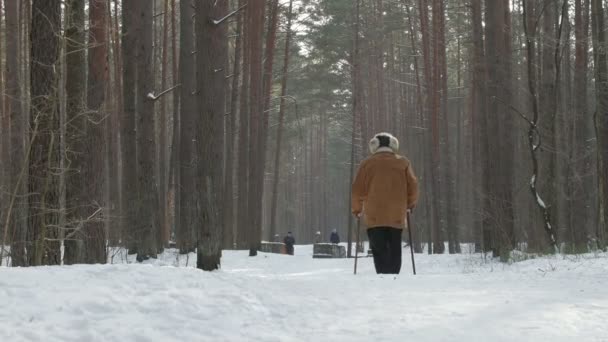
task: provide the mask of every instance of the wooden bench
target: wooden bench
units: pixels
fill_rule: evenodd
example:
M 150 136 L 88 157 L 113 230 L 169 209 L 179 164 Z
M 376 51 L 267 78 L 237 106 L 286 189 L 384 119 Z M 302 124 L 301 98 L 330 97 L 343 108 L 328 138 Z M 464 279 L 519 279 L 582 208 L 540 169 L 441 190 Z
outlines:
M 270 242 L 262 241 L 259 250 L 260 252 L 269 253 L 282 254 L 286 254 L 285 244 L 280 242 Z
M 340 245 L 328 243 L 318 243 L 313 245 L 313 258 L 346 258 L 346 248 Z

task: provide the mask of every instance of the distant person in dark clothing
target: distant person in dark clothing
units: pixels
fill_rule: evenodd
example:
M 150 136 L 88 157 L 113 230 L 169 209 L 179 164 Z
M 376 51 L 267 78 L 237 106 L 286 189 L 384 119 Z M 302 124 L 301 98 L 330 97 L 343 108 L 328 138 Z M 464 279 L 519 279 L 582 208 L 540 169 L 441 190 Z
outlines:
M 330 242 L 334 244 L 339 244 L 340 242 L 340 238 L 338 234 L 336 229 L 333 229 L 333 230 L 330 237 Z
M 294 255 L 294 251 L 295 239 L 292 234 L 291 232 L 288 232 L 283 241 L 286 247 L 286 250 L 287 254 L 292 255 Z

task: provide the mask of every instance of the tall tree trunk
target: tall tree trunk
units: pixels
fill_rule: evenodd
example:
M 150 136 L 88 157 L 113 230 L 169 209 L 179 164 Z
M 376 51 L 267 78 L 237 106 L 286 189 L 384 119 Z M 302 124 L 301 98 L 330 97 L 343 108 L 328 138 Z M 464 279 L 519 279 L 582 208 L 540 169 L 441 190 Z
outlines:
M 108 125 L 107 132 L 107 139 L 109 160 L 108 162 L 109 200 L 110 212 L 109 217 L 109 238 L 111 246 L 117 246 L 122 238 L 124 243 L 124 235 L 122 230 L 121 215 L 122 202 L 120 177 L 121 171 L 119 168 L 120 164 L 120 150 L 119 131 L 121 127 L 122 111 L 123 107 L 122 94 L 122 70 L 121 49 L 119 35 L 119 20 L 117 0 L 114 0 L 114 16 L 111 12 L 111 6 L 108 6 L 108 19 L 115 18 L 111 24 L 112 54 L 114 66 L 114 84 L 112 84 L 114 105 L 114 109 L 110 115 L 111 120 L 106 120 Z
M 251 7 L 247 5 L 242 16 L 243 23 L 242 27 L 241 44 L 243 50 L 242 77 L 240 96 L 238 147 L 237 201 L 237 233 L 236 240 L 238 249 L 244 249 L 248 247 L 249 237 L 251 234 L 251 223 L 249 219 L 250 206 L 249 205 L 249 195 L 251 183 L 248 177 L 248 173 L 250 165 L 249 152 L 252 147 L 249 141 L 249 125 L 250 127 L 249 113 L 250 63 L 250 17 L 249 12 Z M 243 5 L 243 0 L 239 0 L 239 6 Z
M 554 53 L 556 42 L 556 20 L 555 1 L 546 2 L 543 6 L 541 36 L 542 40 L 541 59 L 541 72 L 539 98 L 539 103 L 541 111 L 541 126 L 545 148 L 544 147 L 541 162 L 541 172 L 546 175 L 541 184 L 541 189 L 545 189 L 544 193 L 548 200 L 551 211 L 552 219 L 558 227 L 561 223 L 557 221 L 559 208 L 557 196 L 558 192 L 557 175 L 558 164 L 557 163 L 557 139 L 556 124 L 557 104 L 558 100 L 555 96 L 557 67 Z
M 6 54 L 6 101 L 7 115 L 10 123 L 9 140 L 10 148 L 9 156 L 10 162 L 10 174 L 8 184 L 10 184 L 10 200 L 13 204 L 9 206 L 7 214 L 11 216 L 2 222 L 4 229 L 11 228 L 9 231 L 11 239 L 11 261 L 13 267 L 27 266 L 25 247 L 27 227 L 27 200 L 25 196 L 27 180 L 25 176 L 27 168 L 25 156 L 25 126 L 27 121 L 22 110 L 20 80 L 21 82 L 22 56 L 19 35 L 19 20 L 22 16 L 19 11 L 18 2 L 11 0 L 5 0 L 6 26 L 6 50 L 14 52 Z
M 28 191 L 31 195 L 29 199 L 28 233 L 31 244 L 28 249 L 28 265 L 60 265 L 60 247 L 57 226 L 59 222 L 60 196 L 59 177 L 56 172 L 60 167 L 60 133 L 59 102 L 57 89 L 58 81 L 59 60 L 61 21 L 61 0 L 34 0 L 32 6 L 32 16 L 30 37 L 31 45 L 31 99 L 30 132 L 33 137 L 29 160 L 29 182 Z
M 430 200 L 429 212 L 430 218 L 429 231 L 433 244 L 429 246 L 429 253 L 443 253 L 444 249 L 443 240 L 440 228 L 440 202 L 439 165 L 439 148 L 437 127 L 438 103 L 438 82 L 436 78 L 435 79 L 437 67 L 433 65 L 436 49 L 431 50 L 432 33 L 429 23 L 429 4 L 425 1 L 419 0 L 418 4 L 420 21 L 420 27 L 422 38 L 422 48 L 424 76 L 424 83 L 427 90 L 424 95 L 425 97 L 425 103 L 423 117 L 428 118 L 428 113 L 432 118 L 431 128 L 426 132 L 426 140 L 431 151 L 431 156 L 428 166 L 430 178 L 429 186 Z M 433 2 L 434 7 L 437 3 Z
M 85 263 L 105 263 L 107 259 L 106 242 L 106 232 L 102 218 L 107 216 L 108 206 L 104 199 L 104 172 L 106 164 L 104 158 L 107 154 L 101 146 L 109 147 L 108 142 L 104 138 L 104 131 L 108 115 L 106 103 L 106 93 L 108 78 L 107 16 L 107 0 L 89 0 L 88 78 L 87 95 L 88 119 L 84 144 L 86 151 L 86 163 L 83 174 L 86 193 L 84 199 L 86 203 L 85 210 L 86 219 L 90 222 L 85 222 Z M 95 214 L 100 208 L 105 215 Z
M 445 249 L 445 243 L 444 235 L 446 232 L 446 226 L 445 221 L 438 218 L 445 217 L 444 192 L 446 179 L 442 165 L 441 150 L 441 140 L 443 140 L 439 124 L 442 114 L 442 100 L 443 76 L 442 60 L 445 54 L 445 49 L 443 28 L 443 14 L 441 0 L 434 0 L 432 4 L 432 35 L 433 39 L 432 54 L 432 75 L 430 91 L 431 93 L 431 131 L 433 136 L 432 149 L 432 165 L 431 172 L 433 183 L 433 207 L 437 218 L 434 226 L 433 243 L 433 253 L 438 254 L 444 253 Z
M 171 224 L 173 228 L 170 235 L 170 239 L 174 240 L 181 214 L 181 188 L 179 187 L 180 181 L 180 173 L 181 167 L 180 150 L 181 120 L 179 106 L 180 108 L 180 93 L 176 90 L 173 94 L 173 127 L 172 142 L 170 160 L 170 171 L 169 181 L 171 182 L 169 192 L 172 193 L 174 201 L 173 212 L 173 218 Z M 178 39 L 177 28 L 177 10 L 175 0 L 171 0 L 171 7 L 172 57 L 172 76 L 173 84 L 177 85 L 180 82 L 178 64 L 178 60 L 179 56 L 177 50 Z M 182 89 L 186 85 L 181 85 Z
M 570 237 L 574 251 L 584 251 L 587 246 L 587 234 L 592 233 L 585 228 L 592 224 L 593 202 L 594 192 L 592 174 L 594 173 L 593 166 L 592 146 L 589 138 L 593 133 L 593 117 L 588 108 L 588 82 L 589 18 L 590 0 L 575 0 L 575 51 L 574 74 L 574 116 L 570 121 L 574 124 L 573 153 L 573 167 L 574 173 L 570 174 L 574 189 L 572 201 L 572 223 L 569 228 Z
M 153 65 L 152 57 L 153 53 L 153 3 L 145 0 L 136 1 L 135 14 L 137 18 L 135 24 L 137 60 L 135 93 L 136 91 L 137 137 L 137 157 L 138 164 L 137 183 L 138 187 L 137 198 L 137 241 L 138 245 L 137 252 L 137 260 L 142 261 L 152 257 L 156 257 L 158 250 L 158 238 L 160 226 L 160 216 L 158 210 L 158 192 L 155 168 L 155 126 L 154 101 L 148 96 L 154 92 L 154 76 L 152 71 Z
M 182 85 L 180 89 L 180 150 L 179 154 L 180 168 L 179 184 L 180 192 L 180 214 L 179 221 L 176 231 L 177 245 L 181 253 L 186 253 L 194 251 L 196 238 L 195 229 L 197 222 L 199 203 L 200 199 L 194 191 L 196 184 L 196 171 L 198 167 L 197 150 L 195 142 L 196 99 L 194 95 L 196 91 L 196 79 L 191 76 L 195 74 L 194 36 L 193 5 L 191 0 L 180 1 L 180 42 L 179 81 Z
M 197 173 L 198 182 L 196 192 L 201 199 L 201 206 L 200 221 L 198 226 L 197 267 L 203 270 L 211 271 L 219 268 L 221 256 L 222 229 L 219 206 L 221 202 L 222 180 L 222 148 L 223 124 L 225 109 L 225 61 L 227 57 L 226 30 L 226 24 L 215 24 L 214 20 L 224 17 L 227 12 L 227 2 L 217 2 L 205 1 L 196 5 L 195 14 L 197 57 L 197 102 L 198 108 L 202 115 L 196 120 L 199 163 Z
M 472 102 L 472 116 L 473 146 L 473 161 L 474 175 L 473 179 L 478 180 L 474 185 L 474 202 L 473 206 L 478 214 L 474 218 L 474 227 L 473 235 L 477 252 L 485 251 L 488 246 L 484 246 L 484 221 L 481 207 L 485 203 L 481 192 L 487 188 L 487 174 L 481 165 L 486 165 L 486 158 L 488 157 L 487 144 L 482 142 L 483 136 L 487 130 L 485 117 L 486 99 L 485 88 L 486 76 L 484 52 L 483 30 L 482 23 L 482 0 L 471 0 L 473 33 L 473 77 L 472 75 L 473 88 L 471 96 Z
M 270 17 L 268 21 L 268 26 L 266 31 L 265 48 L 263 63 L 263 102 L 262 123 L 259 134 L 260 154 L 264 158 L 262 167 L 260 173 L 265 175 L 269 115 L 272 111 L 270 106 L 272 93 L 271 89 L 273 84 L 273 75 L 274 59 L 276 47 L 276 35 L 278 26 L 279 10 L 279 0 L 274 0 L 269 3 L 269 12 Z M 260 207 L 260 226 L 264 221 L 264 213 L 267 213 L 266 206 L 263 203 Z M 258 185 L 262 192 L 262 198 L 265 188 L 265 177 L 261 177 Z M 268 241 L 272 240 L 274 233 L 269 232 L 272 228 L 268 232 Z
M 606 232 L 608 221 L 608 166 L 608 127 L 608 56 L 606 50 L 606 41 L 603 4 L 601 0 L 592 0 L 593 34 L 593 54 L 595 69 L 595 80 L 597 108 L 595 114 L 595 121 L 597 141 L 598 159 L 599 207 L 599 222 L 596 235 L 601 248 L 604 247 L 608 241 L 608 235 Z
M 232 72 L 232 79 L 230 103 L 230 108 L 226 138 L 226 169 L 225 182 L 224 186 L 225 190 L 223 218 L 224 223 L 223 242 L 224 248 L 229 249 L 234 248 L 236 232 L 235 233 L 236 222 L 235 218 L 234 195 L 235 141 L 237 137 L 236 127 L 239 99 L 239 81 L 241 77 L 242 44 L 243 24 L 243 15 L 239 13 L 237 19 L 236 34 L 234 53 L 234 58 Z M 239 152 L 242 149 L 238 148 Z
M 532 175 L 530 183 L 530 187 L 531 193 L 542 216 L 547 240 L 550 246 L 555 250 L 557 249 L 555 231 L 552 224 L 549 209 L 543 200 L 538 190 L 537 184 L 540 177 L 538 155 L 538 151 L 541 146 L 541 135 L 539 131 L 538 122 L 540 117 L 539 100 L 536 82 L 537 78 L 535 71 L 535 57 L 536 24 L 534 12 L 534 3 L 524 0 L 523 3 L 523 22 L 526 41 L 528 90 L 532 107 L 532 119 L 520 114 L 529 125 L 528 138 L 529 150 L 531 154 L 532 168 Z
M 274 167 L 274 173 L 272 187 L 272 191 L 270 225 L 270 232 L 269 234 L 271 241 L 276 233 L 277 208 L 278 196 L 278 186 L 280 178 L 280 161 L 283 136 L 284 118 L 286 103 L 288 72 L 290 53 L 292 12 L 293 4 L 293 0 L 290 0 L 287 16 L 287 23 L 283 63 L 281 87 L 280 104 L 279 110 L 277 134 L 275 150 Z
M 357 124 L 360 117 L 361 99 L 361 89 L 359 81 L 361 76 L 361 63 L 359 50 L 360 48 L 360 0 L 356 0 L 354 22 L 352 61 L 352 82 L 351 86 L 353 95 L 351 137 L 349 172 L 349 195 L 347 203 L 350 203 L 352 195 L 352 188 L 351 184 L 354 182 L 355 162 L 356 154 L 355 152 Z M 347 234 L 347 255 L 350 259 L 352 255 L 353 227 L 353 217 L 350 204 L 348 205 Z
M 168 190 L 167 183 L 167 161 L 168 157 L 167 152 L 168 135 L 167 130 L 168 123 L 167 116 L 167 95 L 160 98 L 159 147 L 159 157 L 158 161 L 159 173 L 159 209 L 161 236 L 160 242 L 162 247 L 168 243 L 169 239 L 168 208 L 167 194 Z M 162 30 L 162 49 L 161 72 L 161 91 L 165 91 L 167 87 L 168 55 L 169 10 L 169 0 L 164 0 L 164 6 Z
M 512 115 L 507 109 L 510 104 L 509 60 L 510 52 L 510 28 L 508 2 L 502 1 L 490 1 L 486 5 L 486 55 L 488 78 L 488 109 L 486 117 L 487 127 L 485 142 L 488 146 L 488 154 L 485 160 L 485 170 L 489 179 L 486 184 L 484 214 L 487 218 L 483 228 L 491 229 L 492 235 L 491 244 L 494 255 L 506 259 L 515 242 L 514 237 L 512 197 L 513 144 L 512 139 Z
M 250 256 L 256 256 L 259 248 L 261 237 L 261 206 L 263 189 L 265 153 L 262 140 L 266 139 L 263 135 L 264 117 L 262 58 L 264 15 L 264 1 L 260 0 L 253 0 L 248 3 L 250 42 L 249 52 L 250 56 L 250 90 L 249 95 L 250 107 L 250 142 L 249 146 L 250 150 L 249 157 L 250 162 L 249 173 L 249 180 L 250 184 L 249 195 L 249 210 L 251 227 L 248 242 Z
M 0 214 L 0 222 L 5 222 L 8 216 L 10 197 L 10 189 L 13 187 L 10 183 L 10 162 L 9 157 L 10 151 L 10 132 L 9 115 L 6 106 L 5 91 L 5 79 L 4 74 L 6 70 L 3 66 L 5 55 L 3 47 L 4 40 L 0 39 L 0 126 Z M 6 241 L 3 237 L 8 235 L 8 226 L 0 223 L 0 267 L 4 259 L 4 244 L 11 244 L 10 240 Z M 3 2 L 0 2 L 0 29 L 4 16 L 4 10 Z M 6 233 L 3 232 L 5 227 Z
M 64 242 L 65 248 L 64 262 L 68 264 L 83 263 L 85 250 L 84 243 L 87 233 L 84 227 L 89 207 L 84 203 L 87 195 L 86 183 L 91 180 L 85 177 L 85 172 L 87 160 L 85 144 L 88 119 L 86 112 L 85 97 L 86 84 L 85 35 L 85 0 L 70 0 L 67 7 L 66 48 L 66 63 L 67 67 L 66 84 L 66 111 L 68 124 L 66 128 L 67 153 L 66 158 L 68 171 L 66 177 L 66 204 L 67 210 L 66 217 L 69 228 Z
M 137 194 L 138 188 L 137 178 L 138 172 L 138 155 L 136 147 L 136 95 L 135 91 L 136 81 L 136 66 L 137 58 L 134 47 L 137 41 L 136 32 L 136 1 L 123 1 L 122 6 L 122 45 L 121 43 L 123 82 L 122 87 L 123 93 L 122 97 L 123 105 L 121 124 L 121 158 L 122 162 L 121 215 L 123 222 L 122 232 L 129 254 L 137 254 L 137 216 L 138 198 Z

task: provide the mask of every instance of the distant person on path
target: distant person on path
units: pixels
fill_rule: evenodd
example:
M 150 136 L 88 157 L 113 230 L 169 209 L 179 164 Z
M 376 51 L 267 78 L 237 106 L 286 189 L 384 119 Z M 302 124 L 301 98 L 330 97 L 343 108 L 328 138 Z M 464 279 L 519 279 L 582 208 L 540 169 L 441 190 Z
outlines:
M 378 274 L 399 274 L 401 267 L 401 235 L 406 226 L 406 215 L 408 210 L 415 207 L 418 197 L 418 183 L 410 161 L 406 158 L 398 154 L 399 146 L 398 140 L 389 133 L 378 133 L 369 143 L 371 156 L 362 162 L 359 168 L 352 187 L 352 212 L 356 217 L 364 219 L 367 226 L 367 231 L 373 255 L 375 268 Z
M 295 239 L 292 234 L 291 232 L 288 232 L 283 241 L 286 247 L 286 250 L 287 254 L 292 255 L 294 255 L 294 251 Z
M 340 242 L 340 238 L 338 234 L 336 229 L 333 229 L 331 234 L 330 237 L 330 242 L 334 244 L 339 244 Z
M 318 244 L 322 242 L 322 238 L 321 233 L 320 231 L 317 231 L 315 235 L 315 243 Z

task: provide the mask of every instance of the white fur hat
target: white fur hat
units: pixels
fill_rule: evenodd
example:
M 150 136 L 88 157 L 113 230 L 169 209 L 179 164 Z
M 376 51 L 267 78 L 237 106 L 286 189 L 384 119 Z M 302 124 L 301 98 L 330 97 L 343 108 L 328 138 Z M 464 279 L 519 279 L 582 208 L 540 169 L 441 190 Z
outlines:
M 397 152 L 399 149 L 399 142 L 397 138 L 396 138 L 392 135 L 388 133 L 379 133 L 377 134 L 370 140 L 369 145 L 369 149 L 372 154 L 373 154 L 379 151 L 380 147 L 380 141 L 379 137 L 385 137 L 389 139 L 389 144 L 388 148 L 390 148 L 393 152 Z

